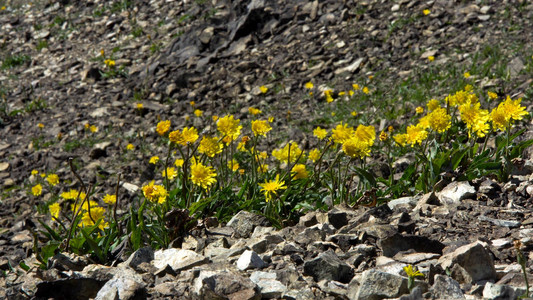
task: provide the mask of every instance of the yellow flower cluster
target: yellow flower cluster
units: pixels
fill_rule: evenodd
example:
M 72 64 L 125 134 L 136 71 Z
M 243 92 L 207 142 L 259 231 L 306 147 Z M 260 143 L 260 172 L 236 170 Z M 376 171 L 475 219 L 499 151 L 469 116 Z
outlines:
M 296 142 L 288 142 L 284 147 L 280 149 L 276 149 L 272 151 L 272 156 L 273 156 L 280 161 L 284 163 L 293 162 L 295 162 L 302 154 L 302 150 L 301 150 Z
M 154 181 L 151 181 L 149 184 L 142 187 L 143 194 L 145 198 L 152 202 L 163 203 L 167 200 L 168 193 L 164 186 L 154 184 Z
M 191 165 L 191 174 L 190 178 L 192 182 L 196 185 L 200 186 L 204 189 L 208 189 L 212 184 L 216 183 L 216 173 L 213 167 L 203 165 L 201 162 L 196 162 Z

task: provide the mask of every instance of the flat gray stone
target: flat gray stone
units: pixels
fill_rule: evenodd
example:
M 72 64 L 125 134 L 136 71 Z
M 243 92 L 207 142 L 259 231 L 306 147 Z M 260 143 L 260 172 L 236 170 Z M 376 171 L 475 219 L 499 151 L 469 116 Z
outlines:
M 464 294 L 461 289 L 459 283 L 453 279 L 447 276 L 441 275 L 436 275 L 434 278 L 434 283 L 430 290 L 434 299 L 465 299 Z
M 407 285 L 407 278 L 400 276 L 380 271 L 373 269 L 371 269 L 364 272 L 360 281 L 360 285 L 357 293 L 354 299 L 361 300 L 373 300 L 398 297 L 409 292 Z
M 480 242 L 476 242 L 460 247 L 453 252 L 442 256 L 438 261 L 442 268 L 451 270 L 454 265 L 458 265 L 467 272 L 472 282 L 476 282 L 480 280 L 496 280 L 497 276 L 492 258 L 488 251 Z
M 329 250 L 318 255 L 315 259 L 308 261 L 304 263 L 304 273 L 313 277 L 314 280 L 318 282 L 325 279 L 338 281 L 344 283 L 348 283 L 353 278 L 354 274 L 353 269 L 347 264 L 339 259 L 333 251 Z
M 474 197 L 476 192 L 474 187 L 470 185 L 466 180 L 461 182 L 453 182 L 447 185 L 441 192 L 437 193 L 437 196 L 440 202 L 445 205 L 458 204 L 463 200 L 472 197 Z
M 159 250 L 154 253 L 154 259 L 152 262 L 155 267 L 159 269 L 165 268 L 168 264 L 174 271 L 178 271 L 187 269 L 204 264 L 208 262 L 208 258 L 195 252 L 190 250 L 178 249 L 168 249 L 164 250 Z

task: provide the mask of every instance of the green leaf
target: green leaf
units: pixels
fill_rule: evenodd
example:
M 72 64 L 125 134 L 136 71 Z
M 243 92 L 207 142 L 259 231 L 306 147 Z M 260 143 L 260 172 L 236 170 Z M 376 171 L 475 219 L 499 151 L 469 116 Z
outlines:
M 525 141 L 523 141 L 513 147 L 511 152 L 510 155 L 510 159 L 513 159 L 519 157 L 526 148 L 532 145 L 533 145 L 533 139 Z
M 24 261 L 20 261 L 19 264 L 20 267 L 27 272 L 28 270 L 29 272 L 30 268 Z
M 38 219 L 38 221 L 47 231 L 50 235 L 50 237 L 57 241 L 61 241 L 63 240 L 59 234 L 57 233 L 42 221 L 43 220 Z
M 95 229 L 90 227 L 97 227 L 101 221 L 103 219 L 99 219 L 94 226 L 83 228 L 81 230 L 82 235 L 84 236 L 90 248 L 96 256 L 97 256 L 101 263 L 105 263 L 106 262 L 106 258 L 98 245 L 92 238 L 90 233 Z
M 355 171 L 360 177 L 361 178 L 365 179 L 369 184 L 370 182 L 371 187 L 375 187 L 376 185 L 376 180 L 374 176 L 367 171 L 361 168 L 357 168 L 356 166 Z
M 461 149 L 463 150 L 454 151 L 451 157 L 452 170 L 456 170 L 461 163 L 464 157 L 468 150 L 469 149 Z

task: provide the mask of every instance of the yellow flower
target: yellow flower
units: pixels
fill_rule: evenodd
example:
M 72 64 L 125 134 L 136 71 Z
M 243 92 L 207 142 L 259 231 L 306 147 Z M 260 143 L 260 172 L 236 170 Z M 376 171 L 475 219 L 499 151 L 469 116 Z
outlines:
M 177 177 L 177 171 L 172 167 L 167 167 L 165 171 L 164 169 L 162 172 L 162 176 L 163 178 L 167 177 L 170 180 L 172 180 Z
M 394 128 L 391 124 L 387 129 L 389 133 L 393 132 L 394 130 Z
M 190 106 L 194 107 L 195 105 L 195 101 L 191 101 L 189 102 Z
M 371 146 L 374 144 L 376 136 L 375 129 L 373 126 L 369 125 L 370 126 L 359 125 L 355 131 L 355 136 L 363 142 Z
M 258 168 L 257 169 L 258 172 L 260 173 L 264 173 L 268 171 L 268 169 L 269 165 L 267 164 L 259 164 Z
M 86 130 L 89 129 L 90 125 L 89 123 L 85 123 L 84 126 L 84 127 Z
M 259 186 L 261 187 L 261 191 L 263 191 L 265 196 L 266 202 L 269 202 L 272 198 L 273 195 L 277 196 L 277 191 L 279 190 L 286 189 L 285 182 L 279 180 L 279 174 L 277 174 L 275 180 L 267 181 L 269 182 L 260 183 Z
M 181 145 L 186 146 L 187 144 L 191 144 L 195 142 L 199 137 L 197 130 L 193 127 L 187 127 L 185 128 L 184 128 L 181 134 L 181 139 L 179 142 Z
M 170 132 L 168 136 L 169 140 L 174 143 L 179 144 L 180 144 L 183 139 L 181 132 L 179 130 L 175 130 L 175 131 Z
M 272 116 L 271 115 L 268 119 L 269 123 L 275 122 L 274 121 L 274 117 Z
M 427 116 L 429 121 L 429 127 L 435 131 L 441 133 L 445 131 L 451 127 L 451 117 L 446 111 L 446 109 L 439 107 L 434 110 Z
M 34 176 L 38 174 L 39 173 L 37 169 L 36 171 L 35 169 L 31 171 L 31 175 L 35 175 Z
M 364 86 L 366 87 L 363 87 L 362 91 L 364 92 L 362 93 L 369 94 L 370 91 L 369 91 L 368 87 Z
M 362 140 L 354 136 L 344 141 L 342 145 L 342 149 L 345 154 L 353 158 L 358 157 L 362 159 L 363 157 L 371 155 L 370 154 L 370 148 L 369 144 Z
M 343 124 L 341 121 L 341 123 L 337 125 L 335 129 L 332 129 L 332 135 L 331 137 L 335 143 L 342 143 L 346 140 L 348 139 L 355 134 L 355 130 L 351 127 L 348 127 L 347 124 Z
M 180 167 L 182 167 L 184 163 L 184 160 L 182 159 L 176 159 L 174 163 L 175 166 L 179 168 Z
M 334 98 L 332 96 L 333 91 L 329 89 L 324 91 L 324 94 L 326 98 L 327 103 L 330 103 L 334 101 Z
M 388 135 L 385 131 L 381 131 L 380 135 L 379 136 L 380 141 L 386 141 L 388 137 Z
M 86 195 L 84 192 L 80 192 L 74 189 L 72 189 L 67 192 L 64 192 L 60 195 L 63 199 L 68 200 L 73 200 L 77 199 L 79 193 L 81 201 L 82 200 L 85 199 Z
M 433 62 L 435 58 L 434 56 L 428 56 L 428 58 L 427 59 L 431 62 Z
M 98 127 L 94 125 L 91 125 L 89 129 L 92 133 L 98 132 Z
M 262 113 L 262 111 L 258 109 L 253 107 L 249 107 L 248 110 L 250 114 L 255 115 Z
M 499 107 L 495 107 L 491 112 L 491 120 L 494 128 L 498 130 L 505 131 L 506 131 L 509 122 L 508 121 L 505 114 L 504 110 Z
M 58 175 L 54 174 L 49 174 L 46 178 L 47 181 L 50 185 L 54 186 L 58 184 L 59 183 L 59 179 Z
M 338 93 L 339 97 L 345 96 L 346 94 L 346 92 L 344 91 L 342 91 Z
M 360 89 L 360 86 L 357 84 L 352 84 L 353 90 L 355 90 L 356 91 Z
M 291 162 L 295 162 L 302 154 L 302 150 L 301 150 L 296 142 L 289 142 L 281 149 L 276 149 L 272 151 L 272 156 L 273 156 L 280 161 L 285 163 L 289 162 L 289 158 Z
M 150 164 L 157 164 L 158 161 L 159 163 L 160 158 L 157 156 L 152 156 L 149 161 Z
M 495 107 L 491 113 L 492 123 L 495 128 L 500 130 L 505 131 L 507 127 L 511 124 L 513 120 L 522 120 L 523 116 L 530 114 L 525 110 L 525 107 L 520 105 L 521 99 L 513 100 L 508 96 L 507 96 L 506 100 L 500 103 L 496 109 Z
M 84 201 L 82 206 L 81 204 L 81 200 L 80 203 L 79 201 L 76 207 L 73 202 L 73 204 L 71 204 L 71 210 L 76 212 L 77 210 L 81 208 L 82 211 L 87 211 L 89 208 L 90 207 L 91 209 L 98 206 L 98 203 L 92 200 L 88 201 Z
M 304 164 L 297 164 L 292 168 L 291 172 L 293 175 L 293 180 L 302 179 L 308 178 L 308 173 Z
M 42 173 L 39 175 L 43 178 L 45 178 L 46 174 Z
M 131 144 L 129 144 L 126 146 L 126 150 L 130 150 L 130 151 L 135 149 L 134 145 L 130 143 Z
M 336 114 L 336 112 L 331 112 L 331 116 L 334 117 Z
M 168 195 L 168 193 L 164 186 L 160 185 L 155 185 L 153 180 L 149 184 L 142 187 L 143 193 L 146 199 L 147 199 L 152 202 L 164 203 L 165 202 Z
M 113 68 L 115 65 L 115 61 L 110 59 L 106 59 L 104 62 L 107 67 L 109 68 Z
M 491 92 L 489 91 L 487 92 L 489 99 L 494 100 L 498 98 L 498 97 L 497 93 Z
M 244 169 L 240 169 L 238 170 L 240 175 L 244 175 L 245 174 L 245 170 Z
M 393 136 L 393 138 L 397 144 L 403 147 L 406 146 L 407 142 L 408 135 L 406 134 L 397 134 Z
M 253 120 L 251 123 L 251 127 L 253 132 L 255 136 L 260 136 L 258 135 L 266 136 L 266 133 L 273 129 L 272 128 L 267 121 L 263 120 Z
M 213 168 L 208 166 L 204 166 L 200 161 L 191 165 L 191 174 L 190 178 L 193 183 L 200 186 L 204 189 L 208 189 L 212 184 L 216 183 L 216 178 L 215 178 L 217 174 Z
M 431 13 L 429 9 L 425 9 L 424 11 L 423 9 L 423 14 L 425 15 L 429 15 Z
M 228 161 L 227 165 L 229 169 L 233 171 L 234 172 L 236 172 L 239 168 L 240 167 L 238 162 L 234 159 L 233 159 L 229 161 Z
M 308 159 L 312 161 L 313 162 L 315 162 L 320 158 L 321 154 L 319 150 L 315 148 L 316 149 L 312 149 L 309 153 Z
M 357 116 L 357 112 L 356 111 L 352 111 L 351 114 L 353 117 Z
M 489 114 L 488 110 L 480 109 L 480 102 L 472 104 L 469 102 L 459 106 L 460 115 L 462 121 L 466 123 L 468 129 L 472 132 L 476 133 L 477 136 L 482 137 L 488 132 L 489 128 L 487 123 L 489 119 Z
M 198 109 L 197 108 L 194 112 L 194 114 L 196 117 L 200 117 L 203 116 L 203 111 Z
M 104 218 L 105 209 L 102 207 L 94 207 L 90 209 L 90 214 L 89 216 L 89 211 L 86 211 L 83 215 L 80 223 L 79 224 L 80 228 L 82 226 L 86 226 L 86 227 L 95 225 L 95 221 L 96 223 L 99 220 Z M 102 220 L 99 224 L 98 227 L 99 229 L 104 230 L 104 228 L 108 227 L 108 223 Z
M 319 126 L 313 130 L 313 135 L 317 137 L 320 141 L 321 140 L 325 139 L 328 134 L 328 131 L 325 129 L 319 127 L 321 126 Z
M 418 114 L 422 114 L 424 112 L 424 108 L 420 106 L 418 106 L 417 108 L 416 106 L 415 112 Z
M 354 95 L 356 93 L 352 90 L 349 90 L 348 93 L 350 97 Z
M 44 128 L 44 124 L 40 123 L 38 123 L 38 128 L 43 129 Z
M 266 86 L 263 85 L 259 87 L 261 93 L 263 94 L 267 93 L 268 89 Z
M 35 196 L 40 196 L 42 193 L 42 185 L 40 184 L 38 184 L 34 186 L 31 189 L 31 193 Z
M 410 264 L 407 266 L 403 267 L 403 269 L 406 273 L 408 277 L 414 278 L 415 277 L 424 277 L 424 274 L 422 273 L 411 265 Z
M 462 75 L 464 75 L 464 78 L 468 78 L 472 75 L 468 72 L 466 72 Z
M 429 111 L 432 111 L 438 108 L 439 106 L 440 108 L 440 104 L 439 101 L 435 99 L 432 99 L 427 102 L 427 106 Z
M 307 89 L 313 89 L 314 85 L 312 82 L 308 82 L 306 83 L 305 83 L 304 87 Z
M 101 48 L 100 53 L 103 58 L 105 56 L 105 52 L 104 49 L 102 49 Z
M 168 131 L 169 131 L 171 125 L 171 121 L 169 120 L 165 120 L 167 121 L 162 121 L 158 122 L 156 129 L 156 130 L 159 135 L 163 135 Z
M 114 195 L 106 194 L 103 198 L 103 202 L 110 205 L 114 205 L 116 202 L 116 195 Z
M 55 202 L 55 203 L 49 205 L 49 211 L 52 217 L 57 218 L 59 217 L 59 215 L 61 208 L 59 204 L 60 203 Z
M 209 157 L 213 157 L 217 154 L 222 152 L 223 144 L 219 143 L 218 138 L 214 137 L 204 136 L 200 142 L 198 149 L 199 153 L 207 155 Z
M 142 103 L 138 103 L 137 102 L 136 107 L 138 110 L 142 110 L 144 107 Z
M 218 116 L 217 115 L 213 115 L 212 118 L 213 122 L 216 122 L 218 120 Z
M 428 134 L 428 132 L 421 126 L 419 126 L 411 125 L 407 127 L 407 143 L 411 144 L 413 148 L 415 144 L 419 144 L 419 145 L 427 138 Z
M 226 115 L 218 120 L 217 124 L 217 128 L 220 133 L 224 136 L 224 142 L 227 144 L 236 139 L 237 139 L 241 132 L 242 127 L 243 126 L 239 125 L 240 121 L 239 119 L 234 119 L 234 115 Z

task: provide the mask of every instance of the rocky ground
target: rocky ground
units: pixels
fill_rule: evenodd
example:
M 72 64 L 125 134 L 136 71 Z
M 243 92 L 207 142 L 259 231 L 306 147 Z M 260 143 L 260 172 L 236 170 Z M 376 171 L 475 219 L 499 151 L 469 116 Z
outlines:
M 531 74 L 522 52 L 531 54 L 533 6 L 526 1 L 298 1 L 162 1 L 13 1 L 0 1 L 0 52 L 3 64 L 0 73 L 0 158 L 1 199 L 0 206 L 0 266 L 5 275 L 1 277 L 0 297 L 12 299 L 36 298 L 77 299 L 129 299 L 146 298 L 250 299 L 269 298 L 299 299 L 468 298 L 511 299 L 524 293 L 525 284 L 512 241 L 520 240 L 530 274 L 533 266 L 532 160 L 526 152 L 507 183 L 483 177 L 473 182 L 453 182 L 438 193 L 390 200 L 384 207 L 351 209 L 339 206 L 326 213 L 313 212 L 302 217 L 298 225 L 275 231 L 262 217 L 242 212 L 225 224 L 196 232 L 185 240 L 181 248 L 155 251 L 143 248 L 114 268 L 94 265 L 86 257 L 55 256 L 52 269 L 45 271 L 33 268 L 28 274 L 17 266 L 22 259 L 33 266 L 31 229 L 37 216 L 35 200 L 27 192 L 31 170 L 52 171 L 76 184 L 65 161 L 76 156 L 83 178 L 112 190 L 114 183 L 109 175 L 121 172 L 128 186 L 140 186 L 147 179 L 148 157 L 164 151 L 153 131 L 158 119 L 170 119 L 176 125 L 192 124 L 204 128 L 212 114 L 234 113 L 245 120 L 248 107 L 255 106 L 276 117 L 277 130 L 286 138 L 297 140 L 319 120 L 320 97 L 306 97 L 303 85 L 310 80 L 323 87 L 333 86 L 340 91 L 373 75 L 384 85 L 407 80 L 419 69 L 429 68 L 426 57 L 435 56 L 434 64 L 463 66 L 455 70 L 459 78 L 478 54 L 497 45 L 504 63 L 501 71 L 507 78 L 475 77 L 476 84 L 493 87 L 502 95 L 521 96 L 531 112 Z M 410 294 L 402 266 L 415 264 L 426 276 Z M 116 60 L 115 72 L 110 72 L 103 62 L 108 58 Z M 372 115 L 372 106 L 383 105 L 376 100 L 359 111 Z M 97 126 L 100 131 L 90 135 L 83 126 L 87 123 Z M 193 109 L 203 109 L 206 119 L 194 118 Z M 124 147 L 131 142 L 139 151 L 127 154 Z M 370 121 L 377 127 L 388 126 L 377 117 Z M 263 96 L 258 88 L 265 84 L 271 91 Z M 125 192 L 125 201 L 136 196 L 138 192 Z M 398 125 L 407 115 L 386 122 Z M 436 87 L 431 97 L 444 97 Z

